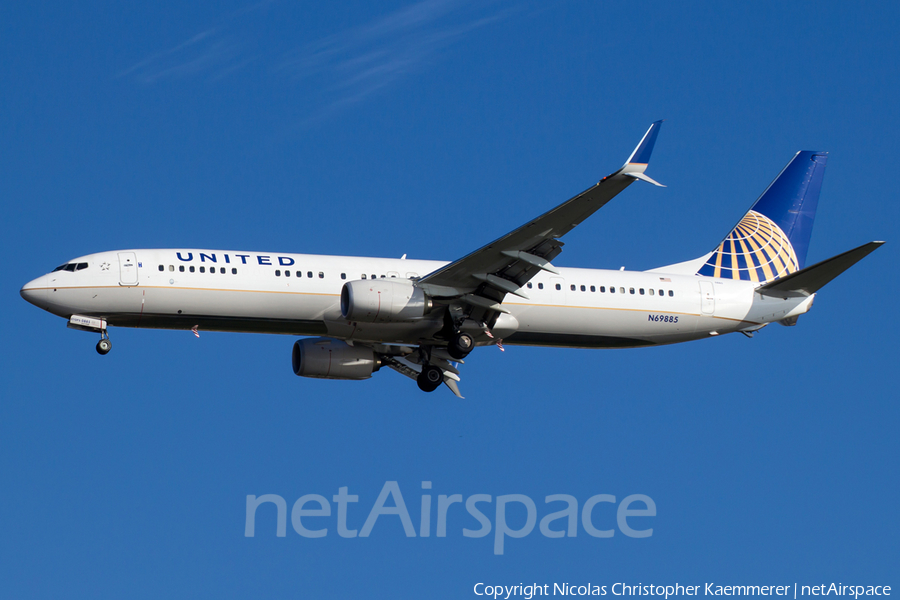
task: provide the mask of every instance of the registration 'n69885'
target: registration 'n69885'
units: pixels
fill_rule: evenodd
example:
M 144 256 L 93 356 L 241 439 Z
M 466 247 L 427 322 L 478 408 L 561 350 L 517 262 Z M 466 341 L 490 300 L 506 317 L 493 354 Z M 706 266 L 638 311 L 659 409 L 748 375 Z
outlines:
M 678 322 L 678 316 L 674 315 L 662 315 L 648 314 L 648 321 L 666 323 L 673 323 L 673 324 Z

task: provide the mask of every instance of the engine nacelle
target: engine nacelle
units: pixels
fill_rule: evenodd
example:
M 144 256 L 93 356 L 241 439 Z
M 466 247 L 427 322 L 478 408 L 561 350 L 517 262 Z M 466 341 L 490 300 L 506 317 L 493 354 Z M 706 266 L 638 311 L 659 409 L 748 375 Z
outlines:
M 308 338 L 299 340 L 294 345 L 292 355 L 292 365 L 295 375 L 316 378 L 352 380 L 360 380 L 370 378 L 372 374 L 380 368 L 380 362 L 371 347 L 351 346 L 343 341 L 327 338 Z
M 342 287 L 341 298 L 341 314 L 347 320 L 371 323 L 405 321 L 423 317 L 432 307 L 431 301 L 422 290 L 407 280 L 379 279 L 349 281 Z

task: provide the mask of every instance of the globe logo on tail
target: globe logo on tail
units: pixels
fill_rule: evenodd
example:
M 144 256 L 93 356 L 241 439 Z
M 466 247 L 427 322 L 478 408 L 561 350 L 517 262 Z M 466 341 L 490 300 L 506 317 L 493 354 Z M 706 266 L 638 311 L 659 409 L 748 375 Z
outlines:
M 729 279 L 742 280 L 764 283 L 794 272 L 799 269 L 799 262 L 793 247 L 784 231 L 775 223 L 763 214 L 750 210 L 735 228 L 722 242 L 699 271 L 700 275 Z

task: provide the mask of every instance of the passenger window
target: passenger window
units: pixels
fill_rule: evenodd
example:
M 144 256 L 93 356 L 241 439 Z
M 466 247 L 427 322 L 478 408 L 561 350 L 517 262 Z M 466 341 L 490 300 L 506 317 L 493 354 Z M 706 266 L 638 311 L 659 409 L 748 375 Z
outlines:
M 190 266 L 189 267 L 189 271 L 192 273 L 196 272 L 195 271 L 195 267 L 192 265 Z
M 645 293 L 644 287 L 639 289 L 639 294 L 642 295 L 646 294 Z
M 538 283 L 538 289 L 543 289 L 543 283 Z
M 590 286 L 590 291 L 592 292 L 596 292 L 596 290 L 595 286 L 591 285 L 593 286 Z
M 556 290 L 561 290 L 561 286 L 558 282 L 555 286 Z
M 625 289 L 624 287 L 620 287 L 619 290 L 619 292 L 623 294 L 625 293 Z M 632 292 L 633 294 L 633 289 Z
M 600 286 L 600 292 L 605 294 L 606 290 L 605 286 Z
M 302 271 L 296 271 L 296 277 L 301 278 L 302 276 Z
M 649 289 L 649 295 L 652 296 L 654 295 L 654 289 L 650 288 L 652 289 Z
M 204 266 L 200 266 L 199 268 L 199 272 L 201 273 L 205 273 L 205 268 Z
M 184 265 L 179 265 L 179 272 L 185 272 L 185 270 Z
M 533 286 L 531 282 L 528 282 L 527 284 L 527 288 L 530 289 L 532 289 Z
M 313 273 L 312 271 L 308 271 L 307 273 L 307 277 L 309 278 L 313 278 Z
M 582 285 L 581 284 L 580 289 L 582 292 L 586 291 L 586 289 L 585 285 Z
M 341 278 L 342 280 L 346 280 L 346 273 L 341 273 Z
M 361 278 L 364 280 L 367 279 L 367 275 L 366 274 L 362 274 Z
M 614 293 L 616 292 L 616 288 L 611 286 L 610 289 L 610 293 Z
M 164 272 L 164 265 L 159 265 L 158 269 L 162 272 L 163 270 Z M 66 265 L 62 265 L 62 266 L 56 269 L 56 270 L 60 270 L 65 268 Z
M 371 274 L 371 279 L 375 279 L 377 278 L 376 274 Z
M 289 270 L 285 270 L 284 274 L 285 276 L 286 277 L 290 277 L 290 272 Z
M 232 268 L 232 274 L 237 274 L 237 268 Z
M 664 296 L 665 295 L 664 290 L 660 289 L 658 292 L 658 293 L 660 296 Z
M 276 276 L 281 276 L 281 272 L 280 270 L 276 270 L 275 273 Z
M 629 293 L 633 295 L 634 293 L 635 295 L 635 288 L 631 287 L 633 288 L 629 288 Z
M 319 278 L 322 279 L 324 278 L 324 274 L 323 272 L 319 272 L 318 275 Z
M 673 290 L 669 290 L 668 293 L 669 296 L 672 297 L 674 296 L 674 294 Z
M 226 272 L 226 269 L 223 267 L 220 268 L 220 273 L 223 274 L 227 273 Z
M 174 270 L 174 265 L 169 265 L 169 270 L 170 272 L 174 272 L 175 268 Z
M 571 291 L 576 291 L 576 285 L 573 284 L 571 285 L 570 286 Z

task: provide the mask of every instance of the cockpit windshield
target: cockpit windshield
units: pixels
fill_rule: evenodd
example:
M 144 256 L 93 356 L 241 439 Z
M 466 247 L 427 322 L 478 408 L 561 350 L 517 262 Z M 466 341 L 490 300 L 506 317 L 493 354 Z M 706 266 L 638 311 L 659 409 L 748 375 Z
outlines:
M 84 262 L 79 263 L 69 263 L 61 265 L 55 268 L 52 272 L 63 271 L 73 272 L 81 270 L 88 268 L 88 263 Z

